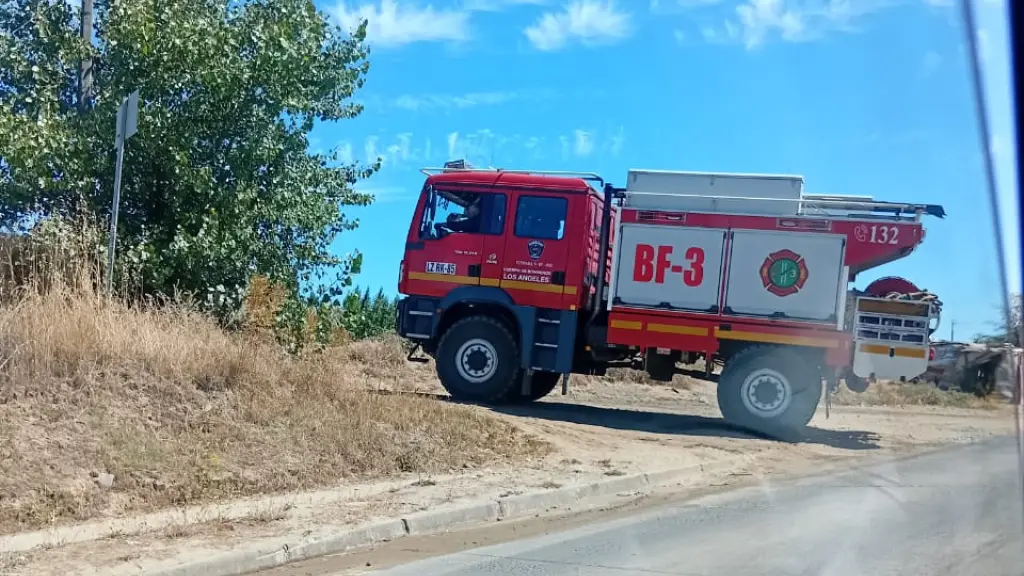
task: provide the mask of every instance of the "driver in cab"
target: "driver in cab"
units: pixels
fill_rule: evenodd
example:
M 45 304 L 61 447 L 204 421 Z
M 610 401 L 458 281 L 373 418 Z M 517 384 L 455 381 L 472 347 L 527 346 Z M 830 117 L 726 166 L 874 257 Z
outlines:
M 480 231 L 481 218 L 480 199 L 478 198 L 465 208 L 465 214 L 449 214 L 446 220 L 445 227 L 452 232 L 473 233 Z

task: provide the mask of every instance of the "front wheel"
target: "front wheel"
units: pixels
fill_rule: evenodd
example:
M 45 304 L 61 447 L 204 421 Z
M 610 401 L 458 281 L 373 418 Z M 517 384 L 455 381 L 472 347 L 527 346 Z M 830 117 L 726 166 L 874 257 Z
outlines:
M 512 334 L 500 321 L 484 316 L 473 316 L 458 321 L 450 327 L 439 342 L 436 358 L 437 373 L 443 387 L 456 400 L 485 403 L 495 403 L 503 401 L 518 383 L 517 376 L 519 372 L 518 347 Z
M 720 378 L 717 393 L 719 406 L 724 418 L 735 425 L 770 435 L 779 435 L 799 430 L 808 424 L 814 414 L 822 394 L 821 372 L 802 355 L 792 350 L 778 347 L 756 346 L 742 351 L 727 361 Z

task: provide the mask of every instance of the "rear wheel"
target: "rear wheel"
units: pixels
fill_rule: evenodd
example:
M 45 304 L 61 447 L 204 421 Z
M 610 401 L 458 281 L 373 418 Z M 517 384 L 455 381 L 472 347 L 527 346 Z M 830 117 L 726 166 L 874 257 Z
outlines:
M 728 360 L 721 374 L 717 393 L 719 406 L 724 418 L 732 424 L 766 434 L 777 435 L 796 431 L 807 425 L 813 416 L 822 395 L 821 375 L 817 366 L 808 361 L 806 357 L 792 350 L 779 347 L 756 346 L 745 349 Z
M 648 349 L 645 358 L 645 369 L 651 380 L 659 382 L 671 382 L 675 373 L 676 362 L 680 358 L 681 354 L 675 351 L 668 354 L 661 354 L 653 349 Z
M 866 392 L 869 386 L 869 382 L 867 379 L 859 377 L 851 372 L 845 375 L 844 380 L 847 388 L 853 392 L 858 394 Z
M 454 399 L 482 403 L 495 403 L 504 400 L 518 381 L 518 348 L 514 337 L 505 325 L 494 319 L 484 316 L 471 316 L 454 323 L 440 340 L 437 351 L 436 360 L 437 373 L 442 385 Z

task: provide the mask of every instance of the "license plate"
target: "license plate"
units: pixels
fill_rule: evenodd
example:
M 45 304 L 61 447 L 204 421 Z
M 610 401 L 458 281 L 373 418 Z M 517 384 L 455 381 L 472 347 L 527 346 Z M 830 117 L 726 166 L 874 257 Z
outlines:
M 449 275 L 456 275 L 456 264 L 452 263 L 438 262 L 426 262 L 426 272 L 431 273 Z

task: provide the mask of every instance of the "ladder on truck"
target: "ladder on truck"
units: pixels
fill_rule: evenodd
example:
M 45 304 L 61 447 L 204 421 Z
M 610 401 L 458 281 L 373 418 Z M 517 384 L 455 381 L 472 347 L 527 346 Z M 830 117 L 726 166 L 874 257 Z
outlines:
M 881 219 L 918 220 L 923 216 L 945 217 L 945 211 L 941 205 L 883 201 L 875 200 L 872 196 L 860 195 L 806 194 L 802 192 L 803 177 L 796 175 L 774 175 L 731 173 L 630 171 L 630 183 L 639 179 L 633 174 L 656 175 L 665 179 L 672 178 L 689 179 L 708 182 L 707 188 L 713 188 L 716 180 L 749 183 L 749 189 L 756 189 L 762 184 L 787 183 L 796 189 L 787 191 L 786 195 L 766 196 L 762 194 L 697 194 L 672 188 L 657 190 L 627 187 L 624 191 L 624 207 L 644 210 L 745 213 L 744 205 L 765 204 L 771 207 L 752 215 L 865 219 Z

